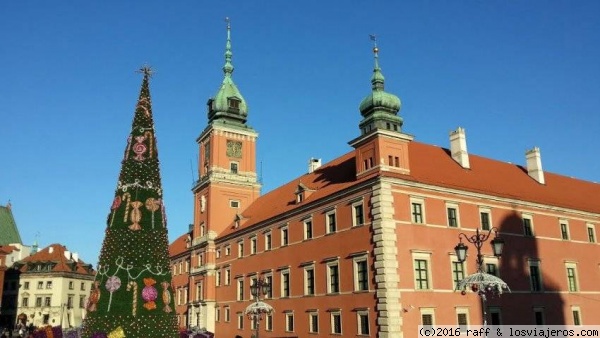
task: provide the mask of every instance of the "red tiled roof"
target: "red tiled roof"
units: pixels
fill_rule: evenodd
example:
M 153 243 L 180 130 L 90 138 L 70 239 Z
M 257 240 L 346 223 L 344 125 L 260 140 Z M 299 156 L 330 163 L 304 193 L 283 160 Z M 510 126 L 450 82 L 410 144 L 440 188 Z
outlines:
M 600 184 L 568 177 L 544 171 L 545 184 L 540 184 L 528 175 L 526 169 L 521 166 L 470 154 L 470 169 L 465 169 L 453 160 L 448 149 L 412 141 L 409 146 L 410 175 L 405 175 L 385 171 L 383 175 L 427 184 L 496 196 L 568 208 L 600 214 L 600 204 L 591 196 L 600 196 Z M 256 224 L 292 210 L 301 205 L 295 203 L 295 191 L 300 183 L 315 190 L 304 203 L 309 203 L 371 178 L 372 175 L 356 179 L 354 149 L 348 153 L 324 165 L 312 173 L 303 175 L 260 197 L 243 212 L 242 228 Z M 239 230 L 230 227 L 219 235 L 224 236 Z
M 18 262 L 24 264 L 21 268 L 21 272 L 27 272 L 29 267 L 28 263 L 46 263 L 51 262 L 56 264 L 51 271 L 54 272 L 68 272 L 91 275 L 95 274 L 95 271 L 79 258 L 76 262 L 72 259 L 68 259 L 65 255 L 65 251 L 69 251 L 66 247 L 60 244 L 52 244 L 36 253 L 21 260 Z
M 173 241 L 169 246 L 169 256 L 172 257 L 176 255 L 180 254 L 186 251 L 187 249 L 187 243 L 186 241 L 189 235 L 188 233 L 185 233 Z

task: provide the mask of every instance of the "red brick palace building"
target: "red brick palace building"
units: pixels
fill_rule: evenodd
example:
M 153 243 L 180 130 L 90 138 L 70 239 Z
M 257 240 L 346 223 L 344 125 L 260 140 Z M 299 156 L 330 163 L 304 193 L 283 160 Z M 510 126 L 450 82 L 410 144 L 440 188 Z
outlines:
M 460 128 L 450 134 L 448 148 L 419 143 L 403 131 L 399 97 L 384 91 L 384 79 L 375 56 L 371 93 L 361 101 L 356 138 L 350 141 L 351 151 L 324 165 L 311 160 L 309 172 L 261 196 L 257 177 L 255 149 L 258 133 L 246 124 L 248 113 L 246 103 L 232 79 L 231 46 L 228 32 L 224 81 L 216 95 L 208 101 L 208 124 L 197 140 L 199 148 L 199 177 L 194 187 L 194 225 L 171 245 L 175 298 L 181 326 L 202 326 L 222 337 L 251 337 L 254 325 L 243 313 L 252 300 L 250 285 L 254 279 L 265 279 L 272 287 L 265 300 L 275 311 L 260 322 L 260 337 L 360 336 L 383 337 L 416 337 L 419 324 L 478 325 L 482 323 L 481 301 L 475 292 L 455 292 L 456 283 L 476 271 L 473 246 L 465 263 L 458 262 L 454 250 L 460 232 L 473 236 L 477 227 L 485 232 L 495 226 L 506 243 L 502 258 L 493 257 L 490 244 L 483 245 L 484 270 L 503 279 L 513 291 L 487 302 L 488 322 L 495 324 L 600 324 L 600 249 L 597 230 L 600 225 L 600 185 L 543 171 L 539 148 L 528 151 L 523 166 L 469 154 L 464 130 Z

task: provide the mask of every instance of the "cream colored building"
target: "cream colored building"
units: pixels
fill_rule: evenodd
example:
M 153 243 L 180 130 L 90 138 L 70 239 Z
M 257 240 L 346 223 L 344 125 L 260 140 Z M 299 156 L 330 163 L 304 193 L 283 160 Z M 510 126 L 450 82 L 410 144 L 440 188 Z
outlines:
M 85 309 L 95 273 L 91 265 L 80 260 L 77 253 L 72 253 L 65 247 L 59 244 L 53 244 L 16 263 L 20 273 L 17 314 L 17 324 L 21 322 L 27 325 L 31 323 L 37 327 L 44 325 L 61 326 L 65 328 L 80 326 L 86 313 Z

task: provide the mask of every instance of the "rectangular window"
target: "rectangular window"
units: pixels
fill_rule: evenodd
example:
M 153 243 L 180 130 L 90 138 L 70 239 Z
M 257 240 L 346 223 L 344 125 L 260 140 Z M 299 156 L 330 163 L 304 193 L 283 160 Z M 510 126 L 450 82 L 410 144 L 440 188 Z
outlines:
M 342 332 L 341 313 L 337 312 L 333 312 L 332 314 L 331 312 L 331 333 L 334 334 L 341 334 Z
M 85 285 L 85 284 L 83 281 L 80 286 L 80 289 L 81 291 L 85 291 L 86 290 Z
M 416 289 L 420 290 L 424 290 L 429 289 L 428 264 L 428 260 L 424 259 L 414 259 L 415 277 L 415 285 Z
M 216 272 L 216 286 L 220 286 L 221 284 L 221 272 L 220 270 Z
M 310 220 L 306 220 L 304 223 L 305 236 L 304 237 L 305 240 L 312 239 L 313 237 L 313 228 L 312 221 Z
M 540 270 L 539 261 L 535 261 L 531 260 L 530 259 L 529 264 L 530 279 L 531 285 L 531 290 L 535 292 L 540 291 L 542 291 L 542 287 L 541 276 Z
M 421 308 L 420 314 L 421 316 L 421 324 L 425 327 L 430 328 L 435 325 L 435 313 L 433 308 Z
M 265 234 L 265 250 L 267 251 L 272 249 L 272 237 L 271 232 L 269 232 Z
M 44 282 L 40 281 L 38 283 L 37 289 L 43 289 L 43 283 Z
M 79 308 L 82 309 L 85 307 L 85 295 L 80 295 L 79 300 Z
M 237 282 L 237 300 L 240 301 L 244 300 L 244 281 L 243 279 L 239 279 Z
M 230 309 L 227 305 L 225 308 L 225 322 L 230 322 Z
M 288 239 L 289 232 L 287 227 L 283 227 L 282 229 L 281 227 L 281 246 L 287 246 L 289 242 L 289 237 Z
M 315 291 L 314 268 L 312 267 L 305 269 L 305 295 L 315 295 Z
M 353 210 L 352 208 L 353 214 L 353 226 L 358 226 L 364 224 L 363 202 L 353 205 Z
M 412 222 L 421 224 L 424 223 L 423 220 L 423 207 L 422 203 L 418 202 L 411 202 L 411 208 Z
M 568 288 L 570 292 L 576 292 L 578 291 L 577 272 L 576 268 L 576 264 L 572 263 L 567 263 L 566 266 L 566 271 L 568 284 Z
M 289 297 L 290 295 L 290 277 L 289 270 L 286 270 L 281 272 L 281 297 Z
M 481 229 L 484 230 L 488 230 L 491 228 L 490 213 L 489 211 L 484 211 L 480 210 L 480 215 Z
M 573 325 L 580 326 L 578 325 L 582 325 L 581 321 L 581 317 L 580 310 L 578 307 L 572 307 Z
M 232 162 L 231 161 L 230 166 L 231 173 L 236 174 L 238 173 L 238 163 Z
M 270 314 L 265 317 L 265 327 L 266 331 L 272 331 L 273 329 L 273 318 L 272 314 Z
M 355 259 L 354 263 L 355 273 L 355 291 L 366 291 L 369 289 L 368 276 L 368 267 L 367 256 Z
M 326 223 L 327 229 L 326 233 L 334 233 L 337 231 L 336 220 L 336 216 L 335 212 L 331 212 L 326 215 Z
M 265 280 L 268 285 L 270 285 L 270 287 L 269 287 L 266 295 L 264 297 L 268 299 L 273 298 L 273 278 L 271 275 L 267 275 L 266 277 L 265 275 Z
M 74 283 L 73 281 L 69 281 L 68 286 L 69 290 L 73 290 L 74 288 Z
M 231 254 L 231 249 L 230 245 L 229 245 L 225 247 L 225 255 L 228 256 Z
M 310 312 L 312 313 L 309 313 L 309 332 L 312 333 L 317 333 L 319 332 L 318 327 L 318 313 L 314 312 Z
M 498 274 L 497 265 L 494 263 L 486 263 L 486 273 L 487 273 L 494 276 L 498 276 Z
M 455 291 L 458 287 L 459 283 L 463 280 L 465 276 L 464 269 L 464 262 L 452 261 L 452 272 L 454 287 Z
M 22 307 L 28 307 L 28 297 L 23 297 L 22 302 Z
M 333 263 L 335 264 L 329 264 L 327 268 L 328 270 L 328 293 L 338 293 L 339 291 L 339 267 L 337 263 Z
M 24 288 L 25 290 L 29 290 L 29 287 L 30 283 L 28 282 L 24 282 Z
M 74 295 L 68 295 L 67 304 L 67 309 L 72 309 L 73 307 L 73 303 Z
M 448 226 L 451 227 L 457 227 L 459 226 L 458 217 L 458 210 L 457 206 L 447 206 L 447 210 Z
M 560 225 L 561 234 L 561 238 L 564 240 L 568 240 L 569 239 L 568 224 L 565 222 L 561 222 Z
M 244 244 L 241 240 L 239 243 L 238 241 L 238 257 L 243 257 L 244 253 Z
M 288 311 L 285 315 L 286 319 L 286 332 L 293 332 L 294 330 L 294 317 L 293 313 L 289 312 Z
M 542 308 L 534 308 L 534 321 L 535 325 L 545 325 L 545 318 L 544 309 Z
M 44 300 L 44 306 L 51 306 L 51 297 L 45 297 Z
M 216 249 L 215 251 L 215 255 L 217 259 L 221 257 L 221 249 Z
M 500 308 L 489 308 L 490 318 L 490 324 L 493 325 L 502 325 L 502 319 L 501 312 Z
M 230 269 L 226 269 L 225 272 L 225 285 L 230 285 L 231 279 L 231 273 Z
M 533 236 L 533 226 L 532 219 L 528 217 L 524 217 L 523 220 L 523 232 L 524 236 Z
M 369 335 L 370 333 L 369 316 L 368 312 L 364 311 L 361 311 L 357 313 L 358 319 L 358 334 L 361 335 Z
M 34 306 L 38 307 L 41 307 L 42 305 L 42 298 L 40 297 L 36 297 L 36 301 L 35 303 L 36 305 Z
M 251 254 L 256 254 L 257 250 L 257 239 L 256 237 L 252 237 L 250 240 L 251 246 Z
M 457 323 L 461 332 L 466 332 L 469 326 L 468 325 L 468 313 L 466 309 L 457 309 L 457 314 L 456 312 L 457 319 Z
M 220 308 L 215 308 L 215 321 L 218 322 L 220 321 L 220 312 L 221 314 Z
M 593 225 L 587 225 L 588 240 L 590 243 L 594 243 L 596 242 L 595 237 L 595 230 Z
M 237 328 L 241 330 L 242 329 L 244 328 L 244 317 L 242 313 L 237 313 Z

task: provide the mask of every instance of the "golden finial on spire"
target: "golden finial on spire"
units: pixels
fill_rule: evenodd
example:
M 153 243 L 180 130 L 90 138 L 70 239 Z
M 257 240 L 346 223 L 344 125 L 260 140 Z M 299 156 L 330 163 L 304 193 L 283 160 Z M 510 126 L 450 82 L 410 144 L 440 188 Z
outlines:
M 140 69 L 135 72 L 140 73 L 141 73 L 148 77 L 152 77 L 153 73 L 154 75 L 154 70 L 148 64 L 144 64 Z
M 377 36 L 374 34 L 369 34 L 370 40 L 373 41 L 373 46 L 374 44 L 373 51 L 376 55 L 378 53 L 377 40 Z

